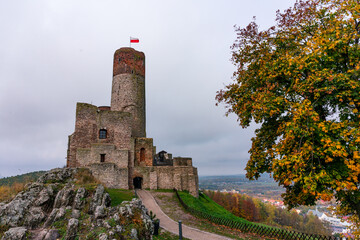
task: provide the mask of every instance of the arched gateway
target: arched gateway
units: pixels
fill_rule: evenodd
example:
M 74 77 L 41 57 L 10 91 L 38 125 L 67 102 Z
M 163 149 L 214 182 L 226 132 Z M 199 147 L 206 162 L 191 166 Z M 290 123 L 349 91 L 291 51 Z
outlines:
M 142 180 L 144 180 L 140 177 L 135 177 L 133 180 L 133 185 L 135 189 L 141 189 L 142 187 Z

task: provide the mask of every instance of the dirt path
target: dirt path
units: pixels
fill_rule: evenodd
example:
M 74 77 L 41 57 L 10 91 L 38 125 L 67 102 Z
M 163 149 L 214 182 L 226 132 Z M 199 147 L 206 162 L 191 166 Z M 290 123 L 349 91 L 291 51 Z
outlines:
M 154 198 L 148 191 L 142 190 L 137 190 L 138 195 L 148 210 L 153 212 L 160 221 L 160 226 L 166 230 L 175 234 L 178 235 L 179 228 L 178 227 L 178 223 L 169 218 L 161 209 L 156 202 Z M 196 240 L 226 240 L 231 238 L 228 238 L 211 233 L 206 232 L 193 228 L 183 225 L 182 229 L 183 237 Z

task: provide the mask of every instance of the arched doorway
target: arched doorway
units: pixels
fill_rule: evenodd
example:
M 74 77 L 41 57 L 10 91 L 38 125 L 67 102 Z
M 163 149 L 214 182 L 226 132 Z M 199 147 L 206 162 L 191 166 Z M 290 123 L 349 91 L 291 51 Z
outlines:
M 135 189 L 141 189 L 142 187 L 142 178 L 140 177 L 135 177 L 133 180 L 133 184 Z

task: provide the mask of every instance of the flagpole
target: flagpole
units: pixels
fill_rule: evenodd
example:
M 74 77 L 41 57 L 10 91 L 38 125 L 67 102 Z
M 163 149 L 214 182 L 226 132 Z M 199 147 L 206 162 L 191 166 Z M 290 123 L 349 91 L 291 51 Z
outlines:
M 131 49 L 131 35 L 129 38 L 130 46 Z

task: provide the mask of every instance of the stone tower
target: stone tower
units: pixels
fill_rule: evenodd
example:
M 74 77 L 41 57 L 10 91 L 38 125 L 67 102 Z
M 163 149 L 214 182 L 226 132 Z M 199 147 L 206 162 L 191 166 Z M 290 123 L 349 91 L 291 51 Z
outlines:
M 145 95 L 145 56 L 143 52 L 139 52 L 132 48 L 120 48 L 114 53 L 113 74 L 111 104 L 111 110 L 114 111 L 128 112 L 132 114 L 133 119 L 132 126 L 132 137 L 146 137 Z

